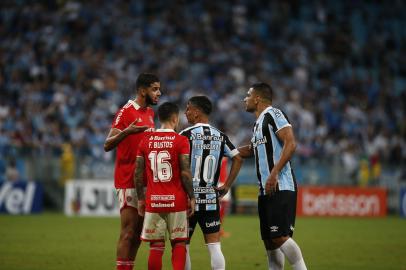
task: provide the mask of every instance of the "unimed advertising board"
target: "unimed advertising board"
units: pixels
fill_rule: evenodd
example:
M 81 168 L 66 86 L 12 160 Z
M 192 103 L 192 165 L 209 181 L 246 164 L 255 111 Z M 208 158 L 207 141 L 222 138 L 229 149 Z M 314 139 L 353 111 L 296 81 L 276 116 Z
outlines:
M 356 188 L 350 187 L 346 188 L 340 187 L 300 187 L 298 194 L 297 214 L 304 216 L 357 216 L 361 217 L 382 216 L 386 216 L 387 212 L 386 196 L 386 190 L 382 188 Z
M 87 180 L 80 180 L 76 181 L 70 181 L 66 183 L 65 190 L 65 214 L 69 216 L 116 216 L 119 214 L 118 203 L 116 199 L 115 190 L 113 183 L 113 181 Z

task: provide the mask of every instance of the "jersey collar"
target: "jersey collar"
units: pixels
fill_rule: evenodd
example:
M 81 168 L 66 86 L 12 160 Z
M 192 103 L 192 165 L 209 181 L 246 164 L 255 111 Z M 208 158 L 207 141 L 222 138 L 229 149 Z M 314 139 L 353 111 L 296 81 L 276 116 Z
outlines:
M 172 129 L 156 129 L 158 130 L 154 130 L 157 132 L 176 132 Z
M 266 107 L 261 113 L 258 117 L 256 122 L 258 122 L 261 117 L 269 111 L 270 108 L 271 110 L 272 106 L 273 105 Z
M 209 127 L 210 125 L 211 124 L 203 123 L 196 123 L 193 127 L 201 126 L 205 126 Z
M 134 100 L 129 100 L 128 103 L 132 104 L 133 107 L 137 110 L 141 109 L 140 108 L 140 104 L 139 106 Z

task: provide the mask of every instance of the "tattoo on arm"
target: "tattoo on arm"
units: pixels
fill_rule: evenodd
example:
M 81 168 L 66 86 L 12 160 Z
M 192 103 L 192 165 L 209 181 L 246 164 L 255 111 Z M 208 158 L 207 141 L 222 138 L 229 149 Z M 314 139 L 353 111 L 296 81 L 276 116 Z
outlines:
M 144 158 L 138 156 L 136 159 L 136 167 L 134 175 L 134 183 L 136 187 L 137 195 L 139 200 L 145 200 L 144 187 L 143 174 L 144 176 Z
M 192 175 L 190 169 L 190 160 L 189 155 L 180 155 L 180 160 L 181 176 L 181 180 L 184 188 L 190 199 L 194 198 L 193 186 L 192 179 Z

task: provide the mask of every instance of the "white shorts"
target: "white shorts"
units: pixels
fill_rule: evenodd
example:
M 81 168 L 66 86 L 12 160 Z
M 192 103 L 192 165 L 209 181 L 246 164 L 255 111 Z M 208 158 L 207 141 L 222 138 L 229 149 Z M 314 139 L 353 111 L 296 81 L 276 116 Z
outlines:
M 163 213 L 157 213 L 145 212 L 142 234 L 141 235 L 141 239 L 148 242 L 161 241 L 165 241 L 165 236 L 166 232 L 169 232 L 169 238 L 171 241 L 176 240 L 180 240 L 180 241 L 188 239 L 188 226 L 187 211 Z
M 136 209 L 137 209 L 138 205 L 138 202 L 136 190 L 135 188 L 130 188 L 128 189 L 116 189 L 116 193 L 119 201 L 120 211 L 126 207 L 132 207 Z

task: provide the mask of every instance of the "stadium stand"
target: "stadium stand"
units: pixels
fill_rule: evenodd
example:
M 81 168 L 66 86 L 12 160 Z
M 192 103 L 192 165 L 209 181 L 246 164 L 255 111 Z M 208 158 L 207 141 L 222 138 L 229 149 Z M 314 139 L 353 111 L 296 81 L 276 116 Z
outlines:
M 133 85 L 138 73 L 144 71 L 156 72 L 162 80 L 164 101 L 174 101 L 183 106 L 190 96 L 200 93 L 207 94 L 215 103 L 216 112 L 213 124 L 222 128 L 236 145 L 247 143 L 251 134 L 252 116 L 244 112 L 242 101 L 249 85 L 259 80 L 270 82 L 276 91 L 275 105 L 285 110 L 294 126 L 299 144 L 297 151 L 298 174 L 304 183 L 345 183 L 370 185 L 379 184 L 383 169 L 395 169 L 400 178 L 405 175 L 406 153 L 406 124 L 405 120 L 406 94 L 406 5 L 401 1 L 254 1 L 250 0 L 230 1 L 106 1 L 0 1 L 0 179 L 5 179 L 6 166 L 15 159 L 21 177 L 26 180 L 59 181 L 67 175 L 78 178 L 109 178 L 112 174 L 113 157 L 111 153 L 104 153 L 102 146 L 114 113 L 133 93 Z

